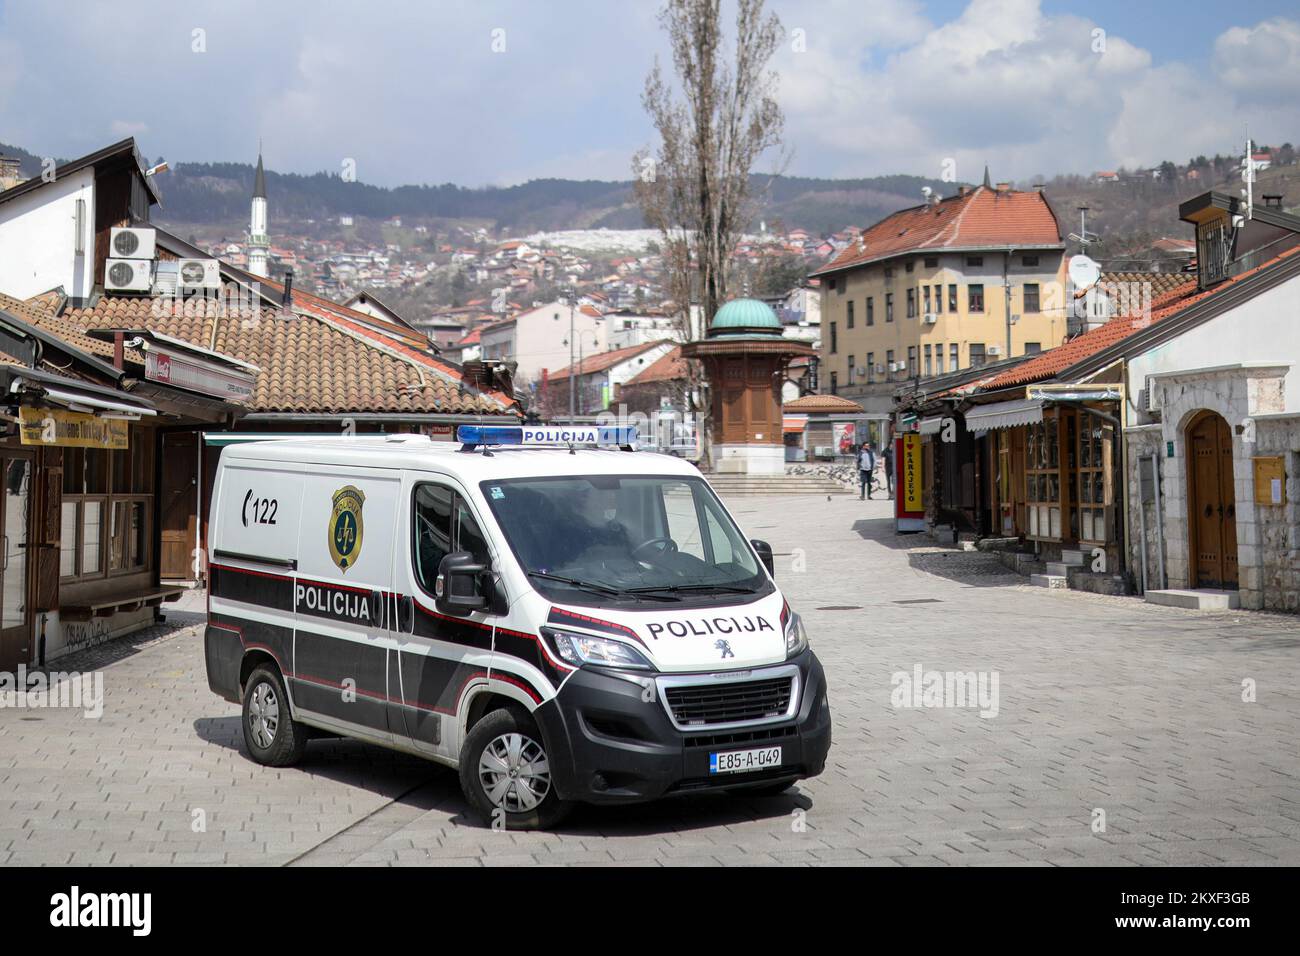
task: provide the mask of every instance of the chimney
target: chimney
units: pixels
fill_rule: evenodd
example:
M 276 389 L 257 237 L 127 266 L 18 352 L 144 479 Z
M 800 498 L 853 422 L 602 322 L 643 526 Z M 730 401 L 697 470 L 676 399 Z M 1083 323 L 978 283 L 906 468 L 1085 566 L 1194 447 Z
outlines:
M 1263 198 L 1265 207 L 1270 207 L 1279 209 L 1283 208 L 1283 194 L 1263 194 Z
M 21 160 L 15 157 L 0 156 L 0 192 L 18 185 L 25 181 L 21 174 Z
M 999 193 L 1005 193 L 1010 191 L 1010 182 L 1000 182 L 996 184 L 996 191 Z
M 959 196 L 963 196 L 967 195 L 969 191 L 969 187 L 965 185 L 960 185 L 958 193 Z
M 285 310 L 291 309 L 292 305 L 293 270 L 288 268 L 285 273 L 282 300 L 281 306 Z
M 1032 188 L 1037 192 L 1042 193 L 1045 188 L 1045 183 L 1039 182 L 1038 183 L 1034 183 Z

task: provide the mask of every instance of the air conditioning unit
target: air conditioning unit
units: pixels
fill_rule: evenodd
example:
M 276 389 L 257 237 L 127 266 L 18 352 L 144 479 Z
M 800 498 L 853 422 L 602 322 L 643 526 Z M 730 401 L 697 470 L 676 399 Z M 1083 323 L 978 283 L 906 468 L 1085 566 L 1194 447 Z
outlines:
M 874 367 L 874 373 L 877 375 L 883 375 L 885 372 L 885 366 L 877 363 Z
M 814 455 L 817 457 L 834 457 L 836 453 L 835 446 L 814 446 Z
M 152 286 L 152 269 L 153 263 L 151 259 L 123 259 L 111 258 L 106 261 L 105 276 L 105 289 L 112 291 L 125 291 L 148 292 Z
M 214 259 L 180 259 L 178 269 L 179 276 L 178 281 L 179 288 L 183 290 L 200 289 L 221 289 L 221 278 L 218 260 Z
M 1161 408 L 1161 391 L 1149 376 L 1144 387 L 1139 393 L 1139 404 L 1143 411 L 1150 413 L 1159 412 Z
M 123 259 L 138 259 L 151 260 L 155 257 L 156 247 L 156 232 L 153 228 L 123 227 L 113 227 L 110 231 L 110 242 L 109 255 L 114 258 Z
M 159 296 L 174 296 L 177 292 L 177 284 L 179 263 L 173 260 L 155 262 L 152 286 L 152 292 Z
M 864 366 L 856 366 L 853 370 L 853 375 L 860 378 L 868 376 L 868 369 Z
M 1001 346 L 996 344 L 989 344 L 986 349 L 986 354 L 991 357 L 996 357 L 1002 354 Z
M 925 324 L 932 325 L 937 324 L 938 318 L 937 313 L 930 312 L 924 314 L 923 321 Z

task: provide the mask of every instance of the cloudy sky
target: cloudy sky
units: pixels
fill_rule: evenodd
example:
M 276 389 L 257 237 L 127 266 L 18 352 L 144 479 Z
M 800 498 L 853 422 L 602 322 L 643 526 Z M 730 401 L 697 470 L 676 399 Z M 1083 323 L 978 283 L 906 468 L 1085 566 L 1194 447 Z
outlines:
M 627 179 L 633 152 L 653 139 L 638 100 L 646 72 L 664 48 L 656 17 L 658 0 L 349 0 L 204 0 L 181 4 L 124 0 L 95 5 L 67 0 L 0 0 L 0 140 L 42 155 L 74 157 L 131 134 L 150 158 L 251 161 L 262 139 L 268 167 L 285 172 L 339 171 L 351 159 L 361 180 L 386 185 L 405 183 L 509 184 L 540 177 Z M 768 0 L 789 34 L 776 60 L 793 174 L 833 177 L 903 172 L 938 176 L 949 158 L 961 179 L 977 179 L 987 161 L 995 178 L 1027 179 L 1041 173 L 1080 172 L 1237 150 L 1247 127 L 1259 142 L 1300 141 L 1300 11 L 1293 0 Z

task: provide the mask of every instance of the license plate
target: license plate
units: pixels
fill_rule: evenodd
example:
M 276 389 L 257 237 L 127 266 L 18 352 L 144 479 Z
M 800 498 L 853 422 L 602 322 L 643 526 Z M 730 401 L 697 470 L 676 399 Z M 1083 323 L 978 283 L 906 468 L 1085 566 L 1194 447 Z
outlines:
M 756 771 L 776 767 L 781 764 L 782 750 L 781 746 L 759 749 L 710 753 L 710 774 Z

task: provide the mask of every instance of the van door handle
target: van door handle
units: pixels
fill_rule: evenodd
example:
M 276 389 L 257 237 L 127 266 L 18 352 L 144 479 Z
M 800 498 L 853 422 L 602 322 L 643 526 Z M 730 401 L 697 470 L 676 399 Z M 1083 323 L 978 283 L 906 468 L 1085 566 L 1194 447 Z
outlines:
M 406 634 L 413 634 L 414 626 L 414 598 L 410 595 L 399 595 L 397 599 L 397 631 Z

